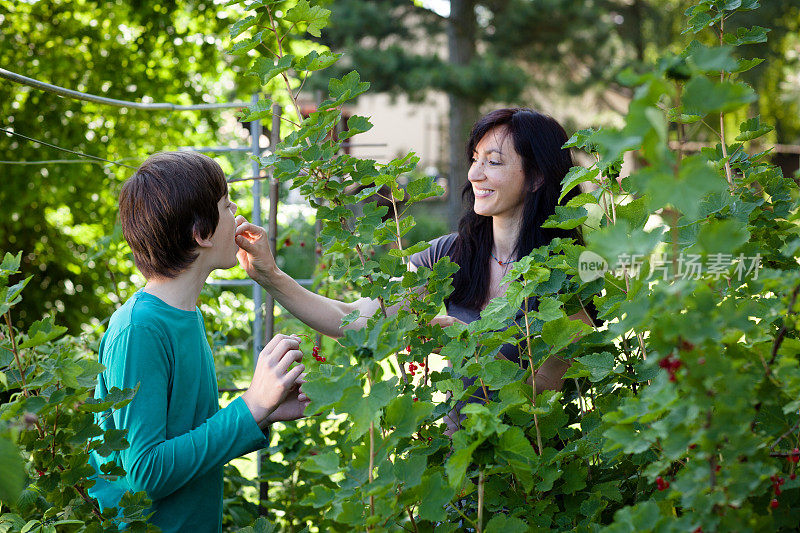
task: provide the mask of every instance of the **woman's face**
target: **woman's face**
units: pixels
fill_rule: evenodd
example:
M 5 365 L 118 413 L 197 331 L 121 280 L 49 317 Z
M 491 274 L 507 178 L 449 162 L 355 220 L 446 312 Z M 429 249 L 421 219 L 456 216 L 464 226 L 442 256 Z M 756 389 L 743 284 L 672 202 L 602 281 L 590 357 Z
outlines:
M 468 178 L 471 183 L 475 198 L 474 210 L 478 215 L 516 219 L 521 218 L 526 190 L 522 159 L 513 146 L 513 140 L 506 127 L 502 126 L 490 130 L 478 143 L 472 156 L 472 163 L 468 173 Z

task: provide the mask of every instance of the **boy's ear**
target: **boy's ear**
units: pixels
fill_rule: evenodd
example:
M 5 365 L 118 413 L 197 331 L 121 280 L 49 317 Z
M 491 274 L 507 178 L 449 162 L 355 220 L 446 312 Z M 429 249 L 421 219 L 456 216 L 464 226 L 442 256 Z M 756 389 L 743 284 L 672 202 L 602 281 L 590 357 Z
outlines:
M 193 235 L 194 239 L 198 246 L 208 248 L 212 247 L 212 243 L 210 239 L 211 235 L 207 237 L 202 237 L 198 231 L 196 227 L 193 230 Z

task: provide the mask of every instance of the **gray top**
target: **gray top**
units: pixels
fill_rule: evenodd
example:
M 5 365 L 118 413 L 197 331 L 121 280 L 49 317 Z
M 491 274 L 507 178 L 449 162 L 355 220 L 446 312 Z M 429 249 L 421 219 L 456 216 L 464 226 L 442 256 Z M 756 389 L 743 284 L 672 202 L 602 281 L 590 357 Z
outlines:
M 430 268 L 440 259 L 445 256 L 450 257 L 457 235 L 455 232 L 430 241 L 431 246 L 425 250 L 413 254 L 410 259 L 411 263 L 418 267 L 422 266 Z M 446 303 L 447 314 L 466 323 L 470 323 L 480 318 L 480 310 L 466 307 L 448 301 Z M 500 350 L 503 356 L 517 364 L 519 361 L 519 348 L 511 344 L 504 344 Z M 521 309 L 517 316 L 518 319 L 523 317 L 523 312 Z M 534 301 L 534 307 L 538 304 Z

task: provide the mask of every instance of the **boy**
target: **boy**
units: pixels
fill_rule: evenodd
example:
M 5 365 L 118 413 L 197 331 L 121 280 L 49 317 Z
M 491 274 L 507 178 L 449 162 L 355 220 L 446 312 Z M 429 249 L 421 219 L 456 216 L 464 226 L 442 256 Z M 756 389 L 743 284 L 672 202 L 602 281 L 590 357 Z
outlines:
M 220 410 L 214 365 L 201 314 L 195 304 L 207 277 L 215 269 L 235 266 L 238 247 L 234 241 L 236 205 L 230 201 L 223 171 L 211 158 L 192 152 L 172 152 L 152 155 L 124 185 L 120 195 L 119 216 L 124 235 L 133 252 L 135 263 L 148 283 L 113 314 L 100 346 L 99 361 L 107 368 L 99 375 L 95 396 L 102 399 L 112 387 L 140 387 L 132 402 L 101 422 L 104 429 L 126 429 L 130 447 L 105 458 L 93 453 L 91 462 L 98 473 L 101 465 L 113 459 L 128 473 L 112 482 L 99 477 L 89 493 L 105 508 L 116 506 L 125 491 L 145 491 L 152 502 L 150 522 L 166 531 L 221 531 L 222 511 L 223 465 L 232 459 L 265 446 L 268 423 L 301 418 L 309 399 L 300 391 L 304 367 L 300 362 L 299 338 L 278 335 L 262 350 L 249 389 L 226 407 Z

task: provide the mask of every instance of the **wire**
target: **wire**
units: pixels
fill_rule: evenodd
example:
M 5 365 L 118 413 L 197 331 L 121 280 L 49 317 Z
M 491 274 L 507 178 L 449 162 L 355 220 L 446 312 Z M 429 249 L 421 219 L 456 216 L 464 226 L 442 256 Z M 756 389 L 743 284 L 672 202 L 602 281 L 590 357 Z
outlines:
M 10 161 L 0 160 L 0 164 L 21 165 L 32 165 L 55 164 L 73 163 L 88 164 L 101 164 L 101 161 L 97 161 L 74 159 L 56 159 L 52 160 L 26 161 Z M 135 160 L 135 158 L 125 158 L 118 161 L 127 160 Z
M 135 170 L 138 168 L 136 167 L 115 161 L 108 160 L 100 157 L 87 154 L 60 147 L 40 140 L 35 139 L 13 131 L 0 128 L 0 131 L 13 135 L 18 136 L 30 141 L 37 143 L 62 151 L 93 160 L 100 161 L 125 167 Z
M 237 102 L 206 104 L 182 105 L 163 103 L 148 103 L 134 102 L 103 97 L 68 89 L 40 81 L 0 68 L 0 78 L 5 78 L 18 83 L 36 88 L 59 95 L 76 99 L 119 107 L 149 110 L 197 110 L 237 108 L 250 106 L 245 102 Z

